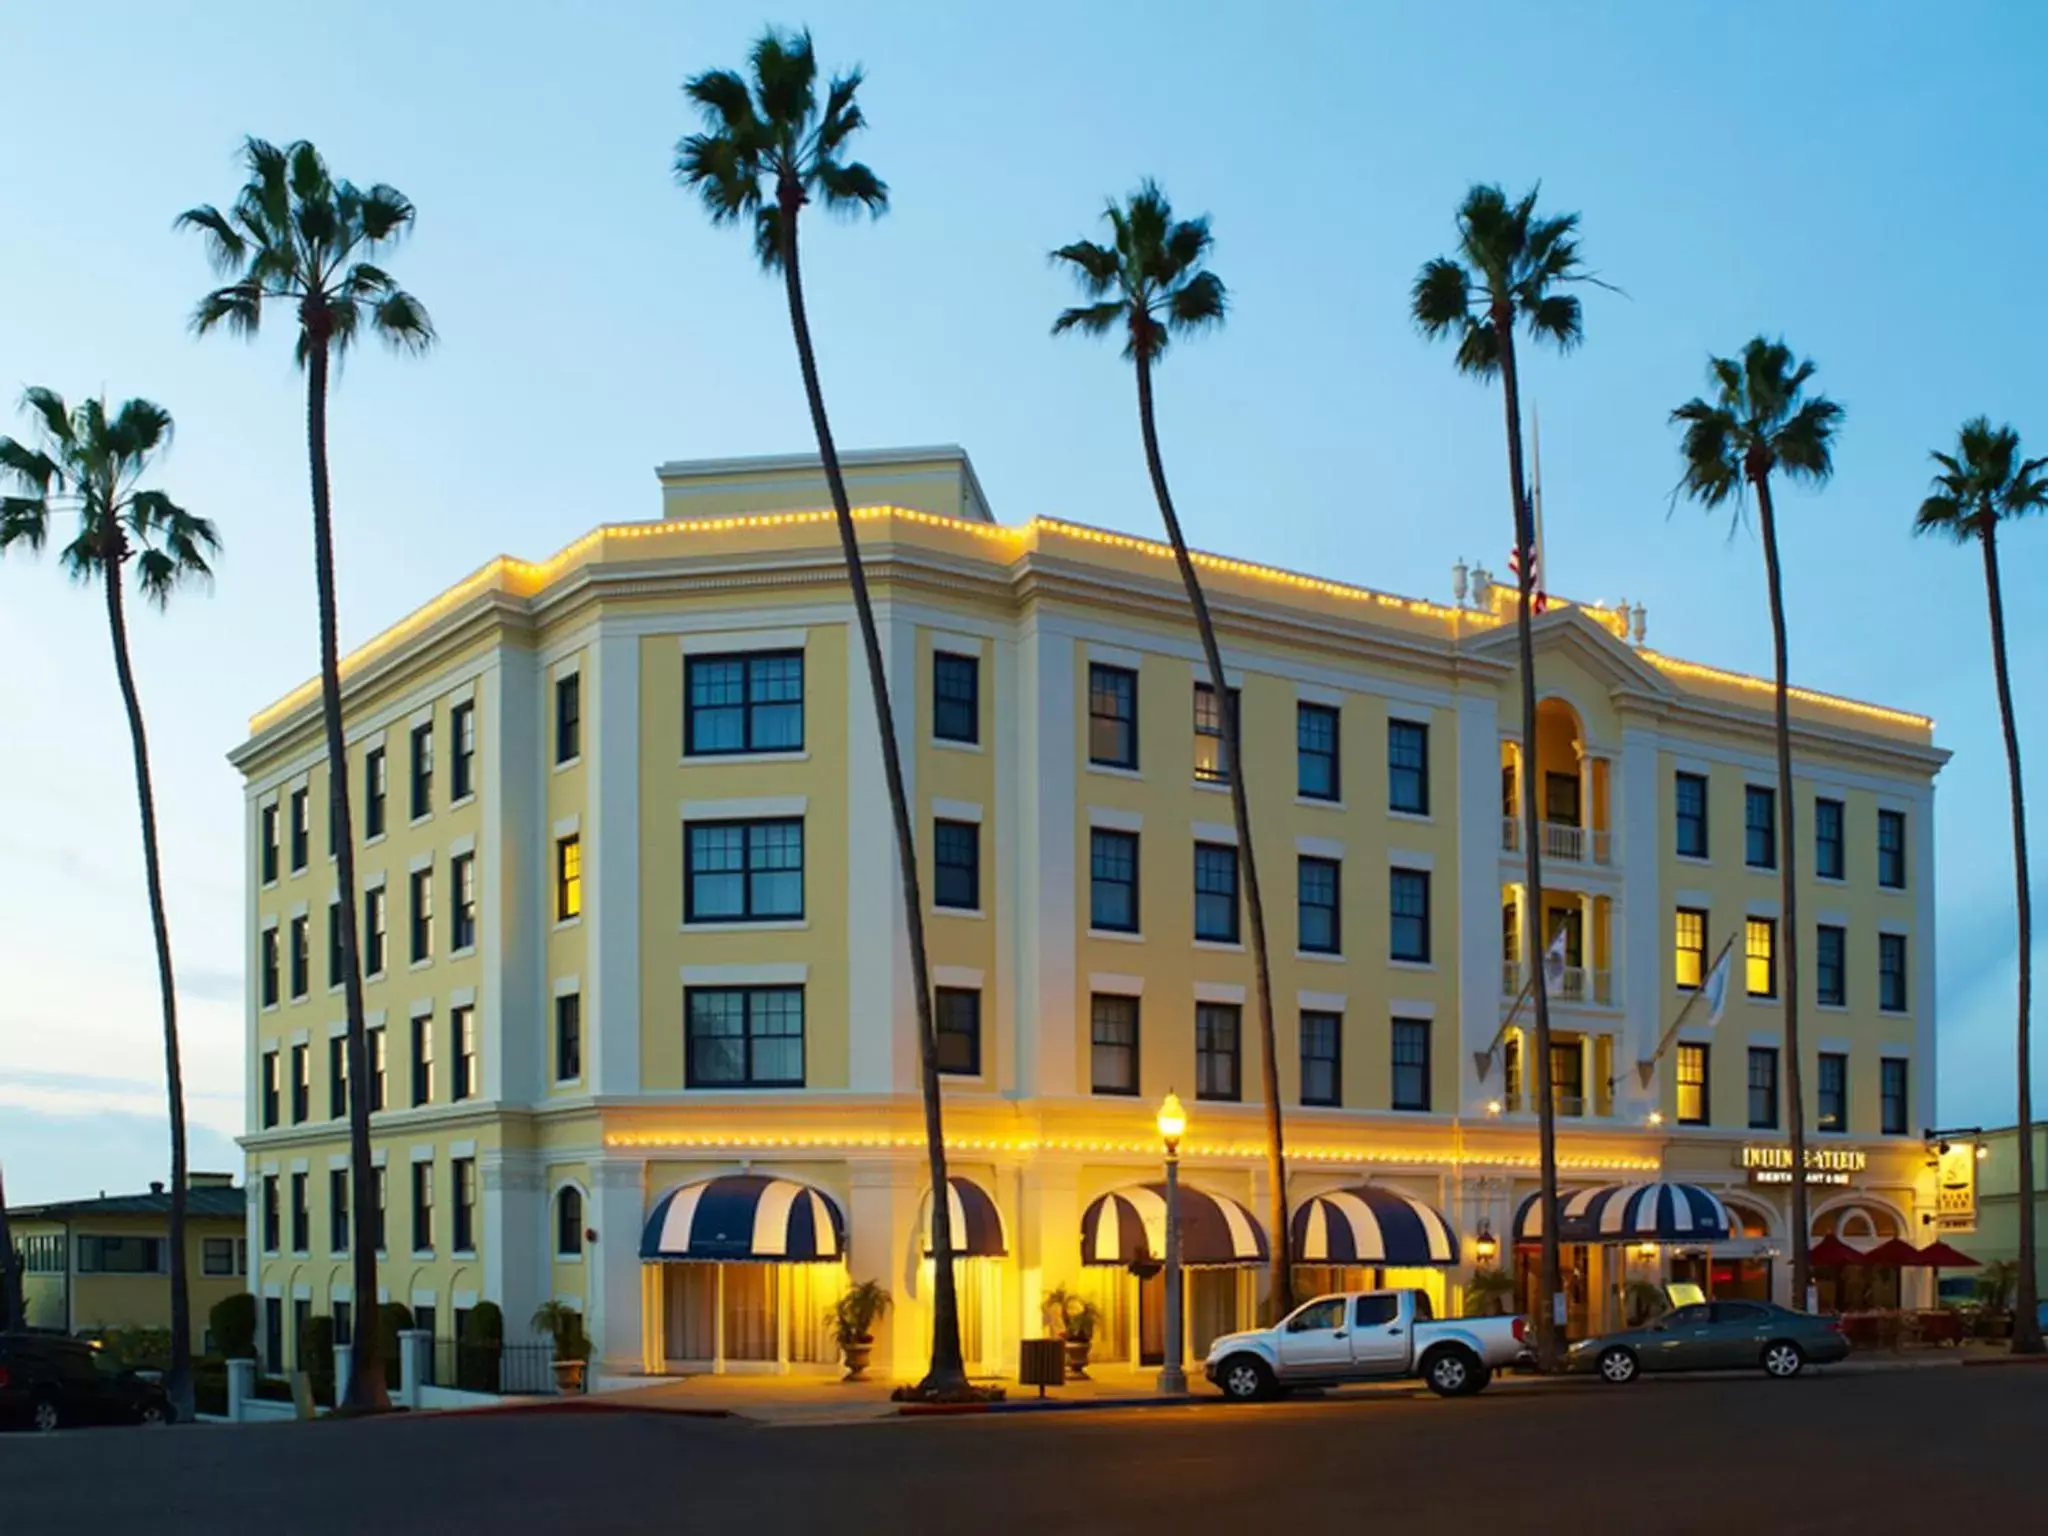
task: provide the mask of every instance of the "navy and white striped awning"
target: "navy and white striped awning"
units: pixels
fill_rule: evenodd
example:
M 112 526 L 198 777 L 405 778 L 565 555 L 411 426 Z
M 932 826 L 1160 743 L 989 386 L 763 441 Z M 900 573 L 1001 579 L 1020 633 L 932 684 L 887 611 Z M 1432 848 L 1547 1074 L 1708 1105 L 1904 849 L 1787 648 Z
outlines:
M 1006 1229 L 994 1198 L 974 1180 L 961 1175 L 949 1175 L 950 1242 L 955 1257 L 1007 1257 Z M 927 1192 L 921 1217 L 924 1256 L 933 1257 L 932 1205 Z
M 1457 1265 L 1461 1260 L 1457 1235 L 1444 1216 L 1427 1203 L 1389 1188 L 1368 1185 L 1330 1191 L 1309 1198 L 1294 1210 L 1290 1222 L 1293 1258 L 1298 1263 L 1340 1266 L 1424 1267 Z
M 640 1253 L 643 1261 L 685 1261 L 807 1263 L 841 1259 L 845 1251 L 843 1216 L 831 1197 L 808 1185 L 761 1174 L 723 1175 L 675 1189 L 656 1202 L 644 1230 Z
M 1082 1219 L 1082 1262 L 1089 1265 L 1124 1265 L 1163 1262 L 1166 1251 L 1165 1186 L 1163 1182 L 1122 1188 L 1099 1197 L 1085 1209 Z M 1268 1238 L 1250 1212 L 1236 1200 L 1183 1184 L 1178 1189 L 1182 1264 L 1188 1267 L 1218 1267 L 1262 1264 L 1269 1258 Z
M 1676 1182 L 1648 1182 L 1602 1186 L 1559 1194 L 1559 1240 L 1578 1243 L 1674 1242 L 1712 1242 L 1728 1239 L 1731 1228 L 1729 1214 L 1718 1196 L 1700 1186 Z M 1517 1210 L 1514 1229 L 1517 1242 L 1540 1241 L 1542 1229 L 1541 1195 L 1530 1195 Z

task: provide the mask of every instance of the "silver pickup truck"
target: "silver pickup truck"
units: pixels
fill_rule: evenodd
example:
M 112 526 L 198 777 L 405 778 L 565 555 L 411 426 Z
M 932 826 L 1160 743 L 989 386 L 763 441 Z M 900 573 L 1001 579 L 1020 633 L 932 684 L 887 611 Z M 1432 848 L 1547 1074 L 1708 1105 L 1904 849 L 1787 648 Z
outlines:
M 1224 1335 L 1213 1342 L 1204 1366 L 1207 1379 L 1231 1399 L 1249 1401 L 1275 1395 L 1293 1387 L 1386 1379 L 1419 1378 L 1440 1396 L 1468 1395 L 1483 1390 L 1496 1369 L 1512 1364 L 1525 1353 L 1526 1321 L 1521 1317 L 1434 1319 L 1428 1294 L 1411 1288 L 1323 1296 L 1303 1304 L 1273 1328 Z

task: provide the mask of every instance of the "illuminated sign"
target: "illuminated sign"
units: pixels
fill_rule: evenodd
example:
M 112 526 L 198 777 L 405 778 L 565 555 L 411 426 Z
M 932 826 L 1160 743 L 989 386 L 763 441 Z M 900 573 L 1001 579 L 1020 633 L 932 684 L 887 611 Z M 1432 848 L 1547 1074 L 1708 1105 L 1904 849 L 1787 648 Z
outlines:
M 1946 1143 L 1938 1152 L 1937 1195 L 1935 1222 L 1937 1230 L 1947 1232 L 1970 1232 L 1976 1229 L 1978 1147 L 1971 1142 Z
M 1867 1166 L 1867 1154 L 1858 1148 L 1809 1147 L 1805 1150 L 1803 1182 L 1808 1185 L 1848 1185 L 1851 1174 L 1863 1172 Z M 1790 1185 L 1793 1181 L 1793 1156 L 1788 1144 L 1745 1144 L 1738 1151 L 1735 1163 L 1746 1171 L 1753 1185 Z

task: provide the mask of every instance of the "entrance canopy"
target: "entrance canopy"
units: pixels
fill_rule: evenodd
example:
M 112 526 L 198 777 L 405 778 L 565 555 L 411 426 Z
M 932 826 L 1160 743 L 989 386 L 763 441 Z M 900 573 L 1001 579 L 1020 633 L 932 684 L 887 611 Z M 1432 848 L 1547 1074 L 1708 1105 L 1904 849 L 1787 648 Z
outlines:
M 1710 1191 L 1695 1185 L 1671 1181 L 1611 1185 L 1559 1194 L 1559 1240 L 1572 1243 L 1707 1242 L 1726 1240 L 1730 1234 L 1730 1218 L 1720 1199 Z M 1516 1211 L 1514 1230 L 1517 1243 L 1541 1241 L 1542 1205 L 1540 1194 L 1527 1197 Z
M 1163 1262 L 1166 1251 L 1165 1184 L 1155 1183 L 1118 1189 L 1095 1199 L 1082 1215 L 1082 1263 L 1115 1266 Z M 1263 1264 L 1269 1259 L 1268 1238 L 1250 1212 L 1236 1200 L 1182 1184 L 1178 1191 L 1181 1237 L 1181 1262 L 1188 1267 L 1216 1267 Z
M 1300 1263 L 1340 1266 L 1376 1265 L 1400 1268 L 1455 1265 L 1461 1262 L 1457 1235 L 1447 1220 L 1429 1204 L 1388 1188 L 1366 1185 L 1327 1192 L 1311 1197 L 1294 1210 L 1290 1222 L 1292 1257 Z
M 964 1176 L 950 1175 L 948 1179 L 951 1243 L 955 1257 L 1005 1257 L 1007 1253 L 1006 1231 L 998 1206 L 989 1192 L 976 1182 Z M 928 1193 L 922 1210 L 923 1252 L 926 1258 L 933 1257 L 932 1208 Z
M 712 1178 L 675 1189 L 657 1201 L 644 1229 L 640 1255 L 643 1261 L 806 1263 L 841 1259 L 845 1252 L 843 1216 L 831 1197 L 811 1186 L 765 1175 L 737 1174 Z

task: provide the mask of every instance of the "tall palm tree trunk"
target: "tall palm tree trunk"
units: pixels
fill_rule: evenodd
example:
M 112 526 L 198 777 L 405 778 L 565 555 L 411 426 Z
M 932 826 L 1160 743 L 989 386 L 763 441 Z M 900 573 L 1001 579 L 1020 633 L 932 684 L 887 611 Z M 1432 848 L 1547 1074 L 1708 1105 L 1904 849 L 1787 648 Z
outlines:
M 24 1321 L 20 1276 L 5 1202 L 4 1179 L 0 1179 L 0 1333 L 21 1327 Z
M 1555 1309 L 1561 1285 L 1555 1106 L 1553 1092 L 1549 1007 L 1543 961 L 1545 947 L 1537 759 L 1537 704 L 1532 627 L 1535 550 L 1533 515 L 1528 495 L 1519 422 L 1519 378 L 1512 331 L 1513 313 L 1495 308 L 1494 320 L 1501 347 L 1501 370 L 1519 572 L 1517 626 L 1521 692 L 1521 799 L 1529 920 L 1526 925 L 1532 968 L 1531 990 L 1535 1023 L 1535 1079 L 1538 1104 L 1540 1201 L 1542 1213 L 1539 1276 L 1541 1296 L 1537 1319 L 1538 1366 L 1546 1372 L 1559 1366 L 1558 1322 Z
M 371 1078 L 358 941 L 356 882 L 349 770 L 344 736 L 338 653 L 338 627 L 326 437 L 330 325 L 324 310 L 305 314 L 308 346 L 307 423 L 320 629 L 322 708 L 328 758 L 330 803 L 335 823 L 339 924 L 347 1034 L 352 1286 L 352 1371 L 343 1391 L 342 1408 L 351 1412 L 380 1412 L 390 1409 L 378 1323 L 374 1177 L 370 1134 Z
M 194 1409 L 190 1340 L 191 1322 L 186 1237 L 188 1175 L 186 1129 L 173 962 L 162 882 L 156 814 L 145 725 L 130 658 L 121 581 L 124 550 L 119 534 L 102 566 L 114 659 L 130 732 L 161 999 L 171 1150 L 169 1230 L 170 1358 L 164 1384 L 177 1422 L 192 1423 Z
M 1784 999 L 1786 1084 L 1792 1177 L 1790 1196 L 1793 1237 L 1793 1305 L 1804 1309 L 1810 1281 L 1810 1242 L 1805 1156 L 1806 1149 L 1803 1058 L 1799 1021 L 1800 992 L 1794 789 L 1789 718 L 1787 642 L 1779 556 L 1775 533 L 1774 507 L 1767 472 L 1750 476 L 1757 495 L 1772 618 L 1775 675 L 1776 762 L 1778 782 L 1779 861 L 1782 911 L 1779 936 L 1784 959 L 1780 981 Z
M 918 1389 L 930 1396 L 957 1395 L 966 1389 L 953 1258 L 954 1253 L 932 996 L 912 819 L 878 630 L 843 477 L 825 407 L 802 293 L 797 236 L 801 192 L 785 185 L 780 191 L 782 255 L 787 301 L 810 412 L 847 565 L 876 715 L 898 856 L 900 891 L 907 922 L 915 998 L 921 1086 L 929 1164 L 934 1326 L 929 1368 Z
M 2017 1047 L 2018 1063 L 2017 1151 L 2018 1157 L 2018 1213 L 2017 1286 L 2012 1350 L 2016 1354 L 2041 1354 L 2045 1347 L 2038 1314 L 2031 1079 L 2031 903 L 2024 795 L 2019 743 L 2010 685 L 2001 584 L 1993 523 L 1988 517 L 1979 522 L 1992 634 L 1993 657 L 2011 794 L 2015 866 L 2019 954 Z
M 1275 1320 L 1292 1310 L 1290 1232 L 1274 1013 L 1264 909 L 1254 854 L 1239 717 L 1231 696 L 1209 607 L 1181 530 L 1166 479 L 1157 438 L 1149 352 L 1142 344 L 1134 349 L 1141 429 L 1150 479 L 1196 623 L 1206 663 L 1223 722 L 1228 781 L 1253 950 L 1267 1137 L 1270 1237 L 1269 1303 Z

